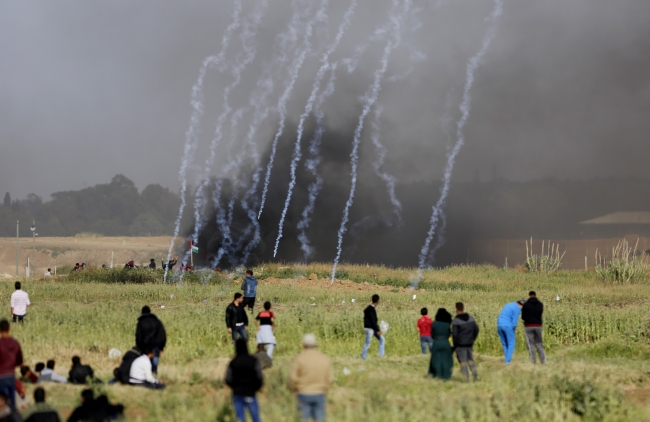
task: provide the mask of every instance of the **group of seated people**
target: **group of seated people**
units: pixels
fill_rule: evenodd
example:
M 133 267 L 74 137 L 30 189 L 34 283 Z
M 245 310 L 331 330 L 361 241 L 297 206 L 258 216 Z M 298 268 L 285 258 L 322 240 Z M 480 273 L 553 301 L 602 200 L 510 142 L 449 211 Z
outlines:
M 79 356 L 72 356 L 72 364 L 68 378 L 59 374 L 54 371 L 55 364 L 55 360 L 48 360 L 46 364 L 40 362 L 36 364 L 33 371 L 26 365 L 20 366 L 21 378 L 18 380 L 24 383 L 59 382 L 60 383 L 86 384 L 94 382 L 102 382 L 94 377 L 93 369 L 88 365 L 83 365 Z
M 151 360 L 154 358 L 155 353 L 153 349 L 141 351 L 137 346 L 126 352 L 122 359 L 121 365 L 113 370 L 114 379 L 108 382 L 110 384 L 121 383 L 119 384 L 140 386 L 153 389 L 165 389 L 165 384 L 156 378 L 153 373 L 153 369 Z
M 85 269 L 86 267 L 86 263 L 84 262 L 80 263 L 76 263 L 74 269 L 73 267 L 72 271 L 80 271 Z M 48 270 L 49 272 L 49 269 Z

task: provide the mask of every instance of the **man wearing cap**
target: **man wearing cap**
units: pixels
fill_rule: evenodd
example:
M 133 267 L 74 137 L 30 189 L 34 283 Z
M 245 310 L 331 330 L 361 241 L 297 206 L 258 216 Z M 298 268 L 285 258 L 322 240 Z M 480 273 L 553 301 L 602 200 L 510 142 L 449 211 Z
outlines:
M 512 302 L 505 305 L 502 309 L 497 321 L 497 330 L 503 347 L 505 358 L 503 363 L 510 363 L 515 350 L 515 331 L 518 321 L 525 299 L 522 298 L 516 302 Z
M 525 328 L 525 333 L 531 361 L 534 365 L 536 362 L 536 357 L 535 350 L 537 350 L 541 364 L 546 364 L 546 359 L 545 352 L 542 341 L 542 325 L 543 303 L 537 299 L 535 291 L 529 291 L 529 298 L 523 306 L 521 315 Z
M 295 359 L 292 365 L 290 377 L 290 389 L 292 393 L 296 394 L 298 402 L 298 411 L 301 413 L 302 421 L 308 421 L 312 419 L 316 421 L 325 421 L 325 409 L 326 395 L 334 380 L 331 362 L 328 356 L 327 356 L 316 349 L 316 337 L 312 334 L 306 334 L 303 338 L 303 351 Z

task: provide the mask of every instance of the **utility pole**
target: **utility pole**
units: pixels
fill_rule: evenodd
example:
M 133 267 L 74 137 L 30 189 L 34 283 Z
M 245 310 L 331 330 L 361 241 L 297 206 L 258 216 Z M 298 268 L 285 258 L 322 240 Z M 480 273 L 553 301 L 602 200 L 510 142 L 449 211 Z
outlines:
M 19 274 L 19 220 L 17 220 L 16 242 L 16 276 L 20 275 Z
M 35 241 L 36 231 L 35 233 L 36 228 L 35 224 L 35 220 L 33 220 L 33 223 L 31 227 L 30 228 L 33 234 L 33 252 L 31 261 L 34 262 L 35 262 Z M 32 273 L 31 263 L 30 266 L 30 278 Z

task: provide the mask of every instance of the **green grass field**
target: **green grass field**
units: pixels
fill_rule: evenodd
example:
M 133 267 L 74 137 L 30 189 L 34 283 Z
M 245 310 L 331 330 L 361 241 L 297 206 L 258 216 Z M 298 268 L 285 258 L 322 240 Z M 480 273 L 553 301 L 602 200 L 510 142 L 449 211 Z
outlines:
M 413 270 L 362 266 L 342 266 L 337 277 L 352 280 L 349 285 L 305 282 L 312 272 L 320 277 L 328 276 L 328 265 L 286 266 L 271 264 L 255 269 L 261 281 L 257 297 L 272 301 L 277 316 L 275 366 L 265 373 L 265 386 L 261 396 L 262 419 L 268 421 L 294 421 L 296 405 L 286 385 L 292 357 L 300 351 L 300 337 L 310 331 L 318 336 L 319 348 L 333 358 L 337 380 L 328 397 L 328 421 L 388 421 L 463 420 L 482 421 L 539 420 L 650 420 L 650 328 L 647 284 L 609 285 L 590 272 L 560 272 L 551 275 L 530 274 L 484 266 L 460 267 L 426 271 L 417 291 L 405 291 Z M 100 378 L 108 380 L 119 361 L 107 358 L 110 347 L 125 351 L 133 345 L 136 320 L 143 305 L 150 305 L 167 327 L 168 345 L 161 359 L 159 376 L 169 387 L 160 393 L 121 385 L 103 387 L 112 401 L 124 403 L 129 421 L 230 421 L 229 392 L 222 379 L 233 348 L 224 324 L 224 309 L 240 286 L 236 276 L 222 274 L 203 281 L 197 275 L 172 284 L 161 284 L 162 274 L 127 275 L 136 283 L 120 283 L 120 276 L 90 271 L 46 280 L 28 280 L 23 284 L 33 303 L 24 326 L 12 326 L 12 334 L 21 342 L 28 365 L 55 357 L 58 372 L 67 375 L 71 357 L 76 354 L 93 367 Z M 463 301 L 482 329 L 475 347 L 480 379 L 475 383 L 463 383 L 457 366 L 449 383 L 426 378 L 428 356 L 421 355 L 416 323 L 421 307 L 452 309 L 456 301 Z M 495 325 L 499 309 L 507 302 L 526 296 L 532 288 L 545 304 L 545 342 L 549 363 L 544 367 L 529 362 L 521 327 L 514 362 L 504 366 Z M 378 317 L 389 323 L 385 358 L 376 358 L 376 342 L 367 361 L 359 360 L 363 339 L 362 311 L 375 291 L 381 295 Z M 47 384 L 48 400 L 66 416 L 77 404 L 81 386 Z M 5 316 L 9 316 L 9 301 L 14 279 L 0 282 L 0 299 L 6 302 Z M 292 280 L 283 284 L 263 281 L 272 277 Z

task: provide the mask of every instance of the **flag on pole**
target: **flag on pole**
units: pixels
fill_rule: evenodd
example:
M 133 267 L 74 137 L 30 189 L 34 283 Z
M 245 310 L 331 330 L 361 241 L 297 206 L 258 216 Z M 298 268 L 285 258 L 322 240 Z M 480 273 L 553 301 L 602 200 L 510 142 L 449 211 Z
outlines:
M 199 248 L 198 247 L 194 245 L 192 240 L 190 240 L 190 244 L 191 250 L 193 253 L 197 253 L 199 252 Z

